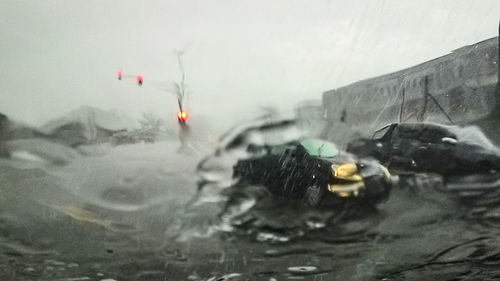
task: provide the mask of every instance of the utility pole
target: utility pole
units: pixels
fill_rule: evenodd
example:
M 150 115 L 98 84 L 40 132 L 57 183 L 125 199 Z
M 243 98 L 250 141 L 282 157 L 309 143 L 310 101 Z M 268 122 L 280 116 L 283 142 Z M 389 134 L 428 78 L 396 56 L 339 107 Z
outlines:
M 174 50 L 177 57 L 178 65 L 179 69 L 181 73 L 181 78 L 180 83 L 175 83 L 175 90 L 177 98 L 179 109 L 178 114 L 177 112 L 178 123 L 180 127 L 179 133 L 179 137 L 181 144 L 180 150 L 186 149 L 189 145 L 190 133 L 190 128 L 186 122 L 188 117 L 187 113 L 184 110 L 184 101 L 186 96 L 185 83 L 185 78 L 186 78 L 184 66 L 183 65 L 181 56 L 185 53 L 183 51 Z

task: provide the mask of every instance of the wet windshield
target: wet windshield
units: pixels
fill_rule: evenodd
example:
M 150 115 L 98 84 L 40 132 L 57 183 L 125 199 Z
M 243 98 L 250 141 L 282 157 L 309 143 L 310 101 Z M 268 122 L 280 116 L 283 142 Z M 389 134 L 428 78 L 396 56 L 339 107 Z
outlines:
M 0 0 L 0 281 L 99 281 L 388 280 L 498 280 L 500 275 L 500 171 L 499 0 L 402 0 L 323 0 L 319 1 L 287 0 L 196 1 Z

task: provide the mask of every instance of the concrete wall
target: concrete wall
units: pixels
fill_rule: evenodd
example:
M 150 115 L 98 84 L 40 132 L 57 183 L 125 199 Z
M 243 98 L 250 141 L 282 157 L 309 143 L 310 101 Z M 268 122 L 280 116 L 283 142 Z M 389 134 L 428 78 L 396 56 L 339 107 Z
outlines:
M 449 54 L 427 62 L 393 73 L 361 81 L 336 89 L 328 91 L 323 94 L 323 104 L 328 125 L 325 129 L 324 136 L 341 144 L 353 138 L 361 136 L 368 136 L 377 129 L 389 123 L 396 122 L 434 122 L 448 124 L 476 124 L 481 125 L 478 120 L 491 120 L 499 106 L 500 102 L 497 86 L 499 79 L 499 61 L 498 36 L 484 41 L 455 50 Z

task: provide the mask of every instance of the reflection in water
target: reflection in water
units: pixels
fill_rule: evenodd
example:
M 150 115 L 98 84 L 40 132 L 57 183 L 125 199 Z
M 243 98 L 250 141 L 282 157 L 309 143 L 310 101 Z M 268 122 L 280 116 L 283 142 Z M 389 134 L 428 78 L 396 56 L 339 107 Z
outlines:
M 308 207 L 270 197 L 264 188 L 251 185 L 233 189 L 232 167 L 238 160 L 259 156 L 257 151 L 248 151 L 248 146 L 255 145 L 287 143 L 302 137 L 303 131 L 292 121 L 270 123 L 258 121 L 235 128 L 227 135 L 207 158 L 176 153 L 177 143 L 138 144 L 109 148 L 106 154 L 72 157 L 68 162 L 55 165 L 40 163 L 32 164 L 30 159 L 13 159 L 0 161 L 0 275 L 3 280 L 274 280 L 439 280 L 464 279 L 495 280 L 499 277 L 500 214 L 495 197 L 481 198 L 467 205 L 444 187 L 441 178 L 431 175 L 401 176 L 387 199 L 369 211 L 357 212 L 351 209 L 326 209 Z M 201 150 L 208 153 L 210 148 L 200 143 Z

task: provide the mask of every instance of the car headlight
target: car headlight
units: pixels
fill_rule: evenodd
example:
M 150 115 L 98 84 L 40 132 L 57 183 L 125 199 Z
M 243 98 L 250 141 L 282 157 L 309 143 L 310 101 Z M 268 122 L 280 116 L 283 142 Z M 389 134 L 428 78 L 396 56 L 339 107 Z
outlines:
M 358 196 L 359 194 L 359 190 L 365 187 L 362 177 L 358 173 L 358 169 L 356 164 L 352 163 L 347 163 L 339 165 L 332 165 L 333 182 L 328 184 L 328 190 L 333 193 L 341 197 Z
M 328 184 L 328 190 L 333 193 L 341 197 L 359 196 L 360 189 L 364 188 L 364 184 L 361 180 L 361 182 L 357 182 L 348 184 L 344 183 L 342 184 Z
M 358 170 L 356 164 L 352 163 L 348 163 L 337 166 L 333 165 L 332 166 L 332 172 L 335 179 L 339 179 L 347 181 L 351 181 L 355 182 L 362 181 L 362 177 L 358 174 Z

